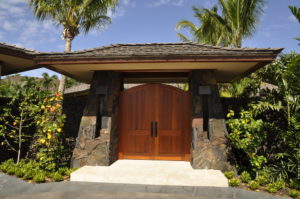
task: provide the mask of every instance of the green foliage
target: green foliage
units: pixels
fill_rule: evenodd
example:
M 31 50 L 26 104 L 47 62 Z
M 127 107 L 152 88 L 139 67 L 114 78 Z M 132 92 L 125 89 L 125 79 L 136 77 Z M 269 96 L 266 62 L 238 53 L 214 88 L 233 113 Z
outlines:
M 10 167 L 6 169 L 8 170 L 6 172 L 11 175 L 14 175 L 16 170 L 16 168 L 14 167 Z
M 198 27 L 190 21 L 185 20 L 178 23 L 176 29 L 186 28 L 191 34 L 193 36 L 192 40 L 202 43 L 207 44 L 227 46 L 242 47 L 242 40 L 245 38 L 251 37 L 254 32 L 259 21 L 259 18 L 263 12 L 264 0 L 227 0 L 225 1 L 221 0 L 218 5 L 210 9 L 204 8 L 198 9 L 200 8 L 193 7 L 194 15 L 200 23 L 200 27 Z M 184 41 L 190 40 L 187 37 L 180 33 L 178 33 L 179 38 Z
M 281 180 L 278 180 L 272 183 L 270 183 L 266 185 L 266 190 L 271 193 L 275 193 L 279 191 L 277 190 L 284 189 L 285 187 L 285 182 Z
M 34 181 L 38 183 L 45 182 L 45 173 L 44 173 L 40 171 L 41 172 L 36 173 L 33 178 Z
M 247 171 L 243 171 L 240 176 L 242 182 L 247 183 L 251 180 L 251 176 L 250 175 Z
M 5 174 L 10 168 L 14 168 L 15 166 L 14 160 L 12 159 L 10 159 L 4 162 L 0 165 L 0 171 L 4 172 Z
M 234 187 L 238 187 L 240 185 L 241 181 L 237 178 L 232 178 L 228 180 L 230 186 Z
M 28 180 L 32 179 L 35 174 L 34 170 L 30 169 L 27 169 L 23 176 L 23 179 Z
M 67 176 L 70 176 L 71 173 L 79 169 L 77 168 L 73 168 L 71 169 L 67 169 L 69 170 L 65 172 L 66 177 Z
M 0 171 L 12 175 L 16 175 L 16 176 L 24 179 L 25 180 L 32 180 L 38 183 L 45 182 L 46 178 L 46 177 L 53 180 L 54 181 L 60 181 L 64 180 L 64 176 L 70 176 L 70 173 L 76 170 L 77 168 L 70 169 L 66 167 L 58 167 L 58 169 L 51 172 L 41 168 L 39 162 L 37 162 L 33 160 L 25 160 L 23 159 L 17 164 L 14 163 L 13 159 L 10 159 L 0 164 Z
M 241 98 L 245 98 L 255 96 L 258 92 L 259 89 L 261 85 L 261 80 L 256 77 L 254 76 L 256 75 L 251 75 L 250 77 L 246 77 L 232 83 L 221 84 L 220 89 L 220 96 L 230 98 L 228 97 Z
M 268 182 L 269 184 L 269 179 L 267 177 L 263 176 L 257 176 L 255 180 L 258 184 L 262 186 L 267 184 Z
M 252 181 L 249 182 L 248 185 L 251 190 L 255 190 L 259 188 L 259 186 L 260 186 L 258 182 L 252 180 Z
M 76 80 L 72 78 L 68 77 L 66 79 L 66 83 L 65 87 L 68 88 L 75 86 L 81 83 Z
M 293 189 L 289 191 L 289 195 L 290 197 L 295 198 L 300 197 L 300 192 L 296 190 L 293 190 Z
M 58 92 L 54 97 L 46 98 L 40 108 L 43 110 L 43 115 L 36 119 L 37 128 L 38 136 L 38 141 L 37 146 L 39 149 L 37 156 L 40 167 L 48 171 L 54 171 L 59 168 L 59 164 L 61 167 L 63 163 L 61 159 L 64 153 L 64 149 L 62 143 L 62 130 L 64 123 L 65 119 L 65 115 L 62 114 L 62 97 Z
M 265 140 L 265 136 L 264 125 L 262 120 L 255 120 L 253 116 L 253 111 L 246 111 L 244 110 L 238 114 L 241 116 L 238 118 L 233 118 L 234 112 L 231 110 L 227 117 L 230 118 L 227 122 L 228 125 L 231 130 L 231 132 L 228 136 L 232 146 L 233 147 L 240 150 L 246 154 L 254 171 L 258 171 L 262 167 L 265 162 L 266 164 L 266 158 L 262 155 L 259 154 L 259 150 L 261 146 L 263 141 Z
M 72 39 L 76 36 L 82 31 L 86 33 L 91 29 L 97 27 L 99 28 L 111 21 L 111 19 L 107 16 L 107 12 L 114 9 L 118 2 L 118 0 L 89 1 L 77 1 L 65 0 L 67 1 L 55 0 L 50 1 L 44 0 L 30 0 L 29 2 L 31 7 L 32 7 L 35 15 L 38 19 L 43 20 L 48 19 L 52 20 L 59 25 L 62 25 L 64 28 L 63 35 L 65 39 L 68 38 Z
M 1 110 L 2 113 L 0 117 L 0 144 L 7 149 L 13 151 L 17 154 L 17 162 L 19 162 L 21 156 L 23 144 L 31 139 L 33 134 L 30 130 L 34 127 L 34 118 L 39 116 L 40 112 L 39 105 L 43 98 L 49 94 L 48 91 L 43 90 L 40 81 L 38 81 L 34 78 L 20 77 L 22 79 L 17 83 L 6 83 L 7 88 L 8 86 L 9 94 L 6 96 L 9 101 Z
M 289 6 L 289 10 L 290 9 L 292 13 L 298 21 L 300 24 L 300 8 L 299 8 L 295 6 Z M 296 39 L 296 40 L 300 41 L 300 37 L 298 37 L 294 39 Z
M 57 182 L 59 181 L 63 181 L 64 179 L 62 175 L 58 172 L 55 172 L 52 176 L 53 180 Z
M 300 179 L 290 179 L 289 186 L 294 189 L 300 190 Z
M 233 178 L 235 174 L 234 171 L 228 171 L 224 172 L 224 174 L 227 179 L 232 179 Z
M 18 177 L 22 178 L 24 175 L 26 171 L 25 169 L 18 169 L 15 171 L 15 175 Z
M 256 72 L 254 76 L 259 79 L 270 85 L 268 87 L 260 89 L 259 94 L 255 98 L 247 99 L 247 103 L 241 107 L 234 107 L 236 111 L 228 111 L 228 115 L 229 139 L 234 159 L 233 159 L 239 172 L 246 170 L 252 174 L 256 173 L 260 173 L 262 169 L 268 170 L 268 178 L 273 181 L 281 178 L 287 182 L 291 179 L 295 179 L 299 177 L 300 153 L 300 94 L 299 90 L 300 68 L 300 56 L 292 52 L 291 54 L 283 55 L 279 59 Z

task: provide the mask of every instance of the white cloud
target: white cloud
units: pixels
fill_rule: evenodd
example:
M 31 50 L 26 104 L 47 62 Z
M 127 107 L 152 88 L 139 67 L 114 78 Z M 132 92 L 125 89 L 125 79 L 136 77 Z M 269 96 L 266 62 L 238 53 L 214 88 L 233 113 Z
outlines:
M 126 6 L 135 7 L 136 6 L 136 2 L 132 0 L 121 0 L 120 4 L 122 5 L 122 4 Z
M 7 31 L 10 31 L 15 32 L 17 29 L 16 25 L 15 25 L 12 23 L 8 21 L 4 21 L 3 25 L 2 26 L 3 29 Z
M 290 15 L 288 18 L 288 20 L 294 23 L 297 23 L 297 20 L 295 16 L 294 15 Z
M 0 10 L 1 16 L 10 15 L 13 17 L 15 17 L 22 16 L 26 14 L 26 10 L 25 10 L 19 5 L 24 5 L 26 2 L 26 0 L 11 0 L 13 1 L 8 1 L 4 3 L 0 3 Z
M 166 5 L 181 6 L 185 3 L 186 0 L 156 0 L 156 2 L 153 2 L 155 3 L 148 5 L 152 7 Z
M 115 11 L 109 10 L 108 11 L 107 16 L 113 19 L 114 18 L 121 17 L 125 15 L 126 11 L 123 7 L 121 7 L 117 8 Z

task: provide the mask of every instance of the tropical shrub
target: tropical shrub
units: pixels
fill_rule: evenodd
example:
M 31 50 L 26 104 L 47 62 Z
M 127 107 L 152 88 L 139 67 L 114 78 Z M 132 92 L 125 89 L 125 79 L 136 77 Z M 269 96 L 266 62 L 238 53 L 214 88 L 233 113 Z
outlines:
M 259 185 L 263 185 L 262 186 L 267 184 L 268 182 L 269 184 L 269 179 L 267 177 L 263 176 L 257 176 L 255 180 Z
M 243 171 L 240 176 L 242 182 L 247 183 L 251 180 L 251 176 L 250 175 L 247 171 Z
M 235 113 L 231 109 L 227 116 L 230 119 L 226 122 L 231 130 L 230 134 L 228 136 L 232 147 L 239 149 L 241 153 L 245 154 L 245 156 L 249 161 L 251 166 L 250 171 L 257 171 L 267 162 L 266 158 L 260 152 L 262 144 L 265 139 L 265 132 L 264 125 L 262 120 L 255 120 L 252 110 L 248 111 L 243 110 L 243 111 L 239 113 L 239 118 L 234 118 Z
M 61 159 L 64 153 L 64 148 L 62 142 L 62 130 L 64 123 L 65 119 L 65 115 L 62 114 L 62 97 L 60 93 L 56 93 L 56 95 L 49 98 L 45 98 L 43 103 L 40 108 L 43 110 L 43 114 L 38 118 L 36 118 L 36 121 L 38 137 L 37 148 L 39 149 L 37 154 L 37 158 L 39 163 L 39 166 L 45 170 L 49 171 L 53 171 L 57 170 L 59 166 L 63 166 Z
M 237 178 L 230 178 L 232 179 L 228 179 L 230 180 L 228 181 L 230 186 L 234 187 L 238 187 L 240 185 L 241 181 Z
M 295 198 L 300 197 L 300 192 L 296 190 L 293 189 L 289 191 L 289 196 L 293 198 Z
M 59 181 L 63 181 L 64 179 L 62 175 L 58 172 L 56 172 L 52 175 L 52 179 L 57 182 Z
M 33 178 L 34 181 L 38 183 L 45 182 L 45 172 L 44 174 L 41 170 L 40 172 L 36 173 Z
M 232 179 L 233 178 L 235 174 L 234 171 L 226 171 L 228 172 L 224 172 L 225 177 L 228 179 Z
M 240 107 L 231 106 L 235 110 L 228 110 L 229 143 L 233 153 L 232 157 L 238 172 L 247 171 L 253 176 L 254 174 L 258 175 L 263 170 L 268 171 L 267 178 L 271 181 L 275 181 L 281 179 L 288 183 L 293 179 L 299 178 L 300 152 L 300 94 L 299 90 L 300 68 L 300 56 L 292 53 L 291 54 L 283 55 L 279 59 L 256 72 L 254 76 L 273 86 L 260 89 L 259 94 L 254 98 L 246 100 L 247 103 Z
M 248 185 L 251 190 L 255 190 L 259 188 L 259 186 L 260 186 L 258 182 L 251 180 L 253 181 L 250 181 Z

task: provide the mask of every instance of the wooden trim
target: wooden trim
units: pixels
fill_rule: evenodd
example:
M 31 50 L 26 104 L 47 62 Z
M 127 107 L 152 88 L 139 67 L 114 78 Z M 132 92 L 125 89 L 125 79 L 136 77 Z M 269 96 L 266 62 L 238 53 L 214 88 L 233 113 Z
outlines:
M 144 58 L 138 59 L 116 59 L 108 60 L 91 58 L 82 60 L 74 59 L 76 60 L 57 59 L 59 60 L 45 60 L 33 59 L 39 64 L 47 65 L 70 64 L 105 64 L 116 63 L 120 64 L 125 63 L 158 63 L 179 62 L 251 62 L 270 61 L 274 61 L 276 57 L 277 56 L 271 56 L 259 57 L 255 56 L 256 57 L 216 57 L 212 57 L 206 58 L 208 57 L 190 58 L 175 58 L 167 59 L 169 58 L 163 59 L 142 59 Z
M 26 59 L 33 60 L 34 57 L 35 56 L 26 52 L 20 51 L 22 50 L 17 50 L 16 48 L 16 50 L 5 48 L 1 48 L 0 46 L 0 54 L 2 54 L 10 56 L 15 56 Z

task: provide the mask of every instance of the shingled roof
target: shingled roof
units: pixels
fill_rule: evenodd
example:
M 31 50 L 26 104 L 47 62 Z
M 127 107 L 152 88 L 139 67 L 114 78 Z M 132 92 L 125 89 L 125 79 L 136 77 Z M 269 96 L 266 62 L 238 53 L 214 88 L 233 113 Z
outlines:
M 65 58 L 76 58 L 80 59 L 89 58 L 124 58 L 155 57 L 159 58 L 164 57 L 184 57 L 191 56 L 195 57 L 212 56 L 257 56 L 264 55 L 262 56 L 271 55 L 269 56 L 276 55 L 283 49 L 281 48 L 241 48 L 219 47 L 188 42 L 189 43 L 161 43 L 139 44 L 114 44 L 97 48 L 90 49 L 77 51 L 66 53 L 41 53 L 37 55 L 37 59 L 50 58 L 54 59 Z
M 30 57 L 34 57 L 32 56 L 39 53 L 40 52 L 26 48 L 18 47 L 18 46 L 5 43 L 0 42 L 0 53 L 4 53 L 6 54 L 11 53 L 15 54 L 18 53 L 30 56 Z

